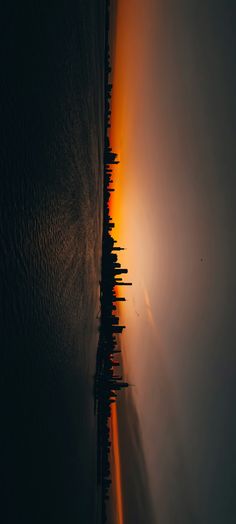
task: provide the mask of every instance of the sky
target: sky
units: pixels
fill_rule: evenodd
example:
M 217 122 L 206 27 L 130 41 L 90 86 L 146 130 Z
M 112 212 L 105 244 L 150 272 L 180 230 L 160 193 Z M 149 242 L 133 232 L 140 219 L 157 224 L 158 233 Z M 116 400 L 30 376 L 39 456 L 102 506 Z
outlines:
M 134 384 L 133 393 L 138 416 L 155 515 L 157 524 L 232 522 L 236 521 L 235 487 L 236 483 L 234 463 L 236 437 L 234 416 L 235 382 L 235 209 L 235 95 L 236 81 L 234 61 L 235 37 L 233 22 L 236 13 L 233 2 L 200 1 L 118 0 L 114 35 L 112 119 L 111 140 L 113 148 L 119 155 L 120 163 L 115 172 L 115 193 L 112 204 L 112 211 L 116 224 L 115 234 L 120 244 L 127 248 L 120 259 L 129 270 L 129 278 L 134 285 L 126 291 L 127 301 L 121 312 L 122 319 L 127 325 L 123 340 L 124 363 L 127 377 Z

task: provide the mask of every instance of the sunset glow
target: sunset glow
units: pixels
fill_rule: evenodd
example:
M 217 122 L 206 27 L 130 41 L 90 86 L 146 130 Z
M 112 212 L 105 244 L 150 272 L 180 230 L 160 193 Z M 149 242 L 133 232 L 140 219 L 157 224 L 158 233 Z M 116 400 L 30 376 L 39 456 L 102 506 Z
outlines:
M 123 516 L 123 503 L 122 494 L 121 471 L 120 456 L 119 439 L 118 424 L 117 411 L 117 407 L 114 402 L 111 407 L 111 419 L 112 441 L 113 450 L 114 466 L 114 470 L 115 492 L 117 513 L 116 518 L 117 516 L 116 524 L 123 524 L 124 521 Z

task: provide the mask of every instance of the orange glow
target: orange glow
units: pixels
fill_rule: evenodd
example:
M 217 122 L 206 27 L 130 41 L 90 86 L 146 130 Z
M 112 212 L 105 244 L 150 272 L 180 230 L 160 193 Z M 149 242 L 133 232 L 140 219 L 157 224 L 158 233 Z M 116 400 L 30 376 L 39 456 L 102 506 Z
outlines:
M 124 181 L 124 173 L 122 168 L 123 162 L 124 146 L 122 143 L 122 136 L 124 123 L 123 114 L 124 102 L 123 104 L 124 84 L 122 76 L 122 70 L 124 58 L 124 52 L 121 50 L 122 46 L 122 34 L 124 34 L 123 27 L 125 18 L 122 16 L 123 2 L 119 0 L 116 23 L 117 27 L 113 68 L 113 76 L 112 80 L 113 86 L 111 105 L 112 112 L 111 117 L 110 142 L 113 150 L 118 156 L 119 164 L 113 166 L 113 186 L 115 189 L 115 193 L 111 193 L 109 205 L 110 213 L 115 222 L 115 227 L 112 232 L 113 238 L 118 241 L 118 245 L 122 245 L 122 201 Z M 111 406 L 111 424 L 112 444 L 114 467 L 114 482 L 116 505 L 116 524 L 124 524 L 122 491 L 121 478 L 121 469 L 118 424 L 117 407 L 114 402 Z M 116 285 L 115 290 L 116 297 L 120 295 L 120 288 Z
M 128 6 L 124 0 L 119 0 L 118 3 L 116 23 L 116 38 L 114 47 L 112 83 L 113 84 L 111 104 L 111 126 L 109 136 L 112 149 L 118 155 L 118 159 L 120 163 L 113 166 L 113 185 L 115 192 L 110 194 L 110 198 L 109 207 L 111 216 L 115 223 L 112 235 L 119 245 L 124 247 L 124 223 L 124 193 L 127 189 L 125 183 L 127 174 L 127 170 L 125 164 L 125 159 L 127 156 L 127 146 L 126 142 L 127 136 L 127 126 L 129 121 L 127 113 L 126 100 L 126 92 L 127 88 L 125 71 L 128 65 L 127 57 L 127 26 L 128 22 L 126 10 Z M 127 267 L 127 252 L 119 252 L 119 260 L 124 267 Z M 116 285 L 115 290 L 116 296 L 123 296 L 123 291 Z M 119 313 L 123 308 L 123 304 L 119 304 Z
M 132 52 L 134 44 L 139 45 L 139 31 L 132 29 L 134 20 L 133 15 L 133 4 L 124 0 L 118 0 L 116 24 L 116 37 L 112 67 L 113 73 L 112 77 L 111 124 L 109 136 L 112 149 L 118 156 L 119 164 L 113 166 L 113 185 L 115 192 L 110 194 L 109 210 L 115 226 L 111 234 L 121 247 L 127 247 L 130 236 L 131 226 L 127 227 L 127 223 L 130 219 L 132 212 L 129 208 L 129 204 L 135 197 L 134 193 L 130 194 L 129 189 L 130 160 L 131 142 L 133 135 L 133 117 L 135 93 L 135 86 L 133 82 L 133 75 L 135 68 Z M 111 432 L 113 447 L 114 475 L 114 490 L 116 502 L 116 524 L 124 524 L 120 453 L 119 442 L 119 433 L 117 407 L 115 403 L 111 405 Z M 123 267 L 128 267 L 130 275 L 132 256 L 129 250 L 119 252 L 119 260 Z M 124 290 L 116 285 L 115 292 L 117 296 L 124 296 Z M 119 302 L 119 315 L 128 306 Z M 147 306 L 147 311 L 150 318 L 150 300 Z M 131 295 L 131 290 L 125 289 L 125 295 Z M 132 281 L 132 277 L 127 280 Z
M 122 498 L 121 477 L 121 471 L 120 456 L 119 441 L 118 426 L 117 411 L 117 407 L 114 402 L 111 406 L 111 424 L 112 436 L 113 448 L 114 462 L 115 484 L 116 501 L 117 509 L 117 519 L 116 524 L 124 524 L 123 513 L 123 502 Z
M 123 116 L 124 112 L 124 81 L 122 73 L 125 55 L 123 46 L 124 30 L 124 24 L 126 19 L 123 15 L 123 2 L 119 0 L 118 7 L 116 24 L 117 26 L 114 59 L 112 84 L 113 82 L 112 101 L 111 125 L 110 140 L 113 151 L 117 153 L 120 164 L 113 166 L 113 174 L 115 193 L 111 194 L 110 203 L 110 207 L 111 213 L 115 220 L 115 227 L 113 231 L 114 238 L 119 241 L 121 232 L 120 230 L 122 210 L 122 188 L 124 173 L 122 167 L 122 158 L 124 151 L 124 146 L 122 138 L 124 125 L 124 120 Z
M 149 224 L 149 218 L 153 212 L 147 206 L 148 182 L 152 168 L 148 138 L 150 130 L 142 127 L 146 121 L 146 114 L 143 109 L 149 96 L 146 79 L 152 65 L 152 55 L 149 36 L 152 27 L 150 19 L 147 15 L 145 3 L 140 0 L 118 0 L 117 6 L 115 40 L 113 44 L 112 57 L 112 73 L 111 126 L 109 136 L 112 149 L 118 156 L 119 164 L 113 166 L 113 187 L 115 191 L 111 193 L 110 202 L 110 213 L 115 224 L 112 234 L 118 245 L 127 249 L 119 253 L 119 261 L 124 268 L 128 268 L 129 274 L 127 281 L 133 282 L 133 287 L 123 289 L 116 287 L 116 293 L 119 297 L 124 294 L 127 300 L 126 304 L 119 302 L 119 311 L 122 322 L 129 327 L 123 337 L 125 348 L 130 347 L 130 355 L 133 350 L 128 342 L 132 339 L 131 321 L 134 325 L 138 313 L 135 303 L 140 310 L 144 307 L 148 323 L 153 327 L 155 322 L 151 301 L 147 301 L 142 285 L 143 275 L 145 275 L 145 289 L 150 292 L 152 277 L 150 269 L 150 254 L 153 250 L 153 238 Z

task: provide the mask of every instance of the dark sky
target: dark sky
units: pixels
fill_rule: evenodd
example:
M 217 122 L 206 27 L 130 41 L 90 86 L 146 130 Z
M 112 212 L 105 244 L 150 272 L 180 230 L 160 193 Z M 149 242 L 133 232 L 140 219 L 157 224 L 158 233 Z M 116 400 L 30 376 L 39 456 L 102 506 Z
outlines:
M 184 523 L 219 523 L 236 521 L 235 487 L 236 483 L 234 462 L 235 452 L 235 261 L 235 183 L 236 160 L 235 145 L 236 110 L 235 95 L 236 90 L 235 51 L 236 47 L 235 24 L 236 7 L 233 2 L 199 1 L 132 1 L 119 3 L 117 49 L 114 74 L 113 143 L 120 156 L 121 164 L 117 183 L 118 203 L 115 207 L 118 238 L 128 249 L 124 256 L 124 263 L 128 265 L 133 286 L 128 295 L 128 302 L 122 314 L 128 326 L 124 338 L 125 359 L 129 375 L 136 386 L 134 390 L 157 521 L 161 524 Z

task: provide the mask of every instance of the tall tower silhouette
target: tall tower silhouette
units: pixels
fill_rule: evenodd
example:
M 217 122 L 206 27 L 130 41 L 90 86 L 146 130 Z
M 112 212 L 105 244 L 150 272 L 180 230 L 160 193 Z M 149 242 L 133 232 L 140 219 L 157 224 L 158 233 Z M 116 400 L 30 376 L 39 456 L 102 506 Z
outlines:
M 116 285 L 123 286 L 130 286 L 133 284 L 129 282 L 118 282 L 120 281 L 116 282 Z

